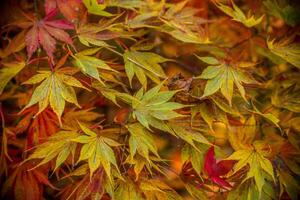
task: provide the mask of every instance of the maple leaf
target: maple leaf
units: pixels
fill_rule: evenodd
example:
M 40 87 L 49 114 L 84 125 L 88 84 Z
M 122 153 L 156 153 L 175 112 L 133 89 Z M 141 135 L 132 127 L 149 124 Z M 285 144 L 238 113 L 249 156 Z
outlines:
M 195 149 L 193 146 L 192 146 L 188 144 L 185 144 L 181 151 L 181 159 L 182 163 L 186 163 L 189 161 L 191 164 L 193 168 L 197 173 L 199 176 L 201 172 L 203 167 L 204 159 L 204 151 L 205 153 L 208 147 L 206 146 L 208 145 L 201 145 L 197 144 Z
M 139 81 L 143 86 L 145 89 L 147 86 L 147 77 L 149 78 L 156 83 L 160 83 L 160 78 L 166 78 L 166 76 L 162 68 L 159 64 L 164 62 L 171 61 L 168 59 L 164 58 L 161 56 L 157 54 L 149 52 L 130 51 L 126 51 L 123 56 L 125 65 L 125 71 L 127 76 L 129 80 L 130 85 L 132 88 L 132 80 L 135 74 Z
M 133 169 L 136 179 L 135 177 L 136 182 L 138 180 L 143 169 L 145 169 L 151 174 L 155 173 L 153 171 L 154 169 L 156 172 L 160 172 L 162 174 L 166 174 L 161 168 L 160 162 L 161 163 L 167 162 L 165 161 L 167 160 L 160 158 L 159 158 L 156 156 L 149 155 L 148 158 L 148 159 L 144 157 L 137 153 L 136 153 L 134 157 L 132 159 L 130 154 L 124 162 L 134 166 Z M 131 173 L 131 169 L 130 168 L 129 173 Z M 144 173 L 141 174 L 144 175 Z
M 131 105 L 132 109 L 132 114 L 133 118 L 137 119 L 143 126 L 150 130 L 149 123 L 151 126 L 153 121 L 167 120 L 183 116 L 174 111 L 174 110 L 183 108 L 188 106 L 179 103 L 173 102 L 167 102 L 179 91 L 160 91 L 163 82 L 144 93 L 143 87 L 138 91 L 135 96 L 131 96 L 127 94 L 122 93 L 118 93 L 117 96 L 127 103 Z
M 77 132 L 73 131 L 60 131 L 55 134 L 49 137 L 48 137 L 47 141 L 39 145 L 37 145 L 35 151 L 23 162 L 27 162 L 28 160 L 37 159 L 42 159 L 42 161 L 37 165 L 33 168 L 36 168 L 56 158 L 56 162 L 55 164 L 54 171 L 71 155 L 73 159 L 71 160 L 74 160 L 75 151 L 77 146 L 77 143 L 71 140 L 76 138 L 80 135 Z
M 51 10 L 43 19 L 39 20 L 35 20 L 32 27 L 27 31 L 25 38 L 25 43 L 27 47 L 28 60 L 30 59 L 33 53 L 37 50 L 39 46 L 42 46 L 51 60 L 52 64 L 54 64 L 54 59 L 53 54 L 56 48 L 56 39 L 66 43 L 72 45 L 72 40 L 67 32 L 63 30 L 69 29 L 73 29 L 73 25 L 67 21 L 62 19 L 54 20 L 53 19 L 57 12 L 56 10 Z
M 57 121 L 57 117 L 53 111 L 49 109 L 46 109 L 37 116 L 33 117 L 38 110 L 37 106 L 35 106 L 25 110 L 21 113 L 23 117 L 22 118 L 18 123 L 14 130 L 17 134 L 23 133 L 25 130 L 27 134 L 26 141 L 26 149 L 30 149 L 31 148 L 35 145 L 40 143 L 41 142 L 46 138 L 52 135 L 57 132 L 57 129 L 59 125 Z
M 129 144 L 131 160 L 138 151 L 139 154 L 145 158 L 150 162 L 149 158 L 149 154 L 150 152 L 159 157 L 157 150 L 157 148 L 154 142 L 154 140 L 152 136 L 148 130 L 144 128 L 141 124 L 137 123 L 133 124 L 131 124 L 127 126 L 127 128 L 130 133 Z
M 64 110 L 65 105 L 65 101 L 73 103 L 79 107 L 81 106 L 78 104 L 75 91 L 73 87 L 77 87 L 81 88 L 86 89 L 77 79 L 69 75 L 65 74 L 64 70 L 68 68 L 61 68 L 53 72 L 51 71 L 39 71 L 39 74 L 35 75 L 22 84 L 35 84 L 42 82 L 34 91 L 30 100 L 27 105 L 23 109 L 23 110 L 37 103 L 39 104 L 39 111 L 37 114 L 41 113 L 45 109 L 46 109 L 49 104 L 57 116 L 61 125 L 61 116 Z
M 112 14 L 103 10 L 106 8 L 106 4 L 102 3 L 99 2 L 101 1 L 95 0 L 82 0 L 83 3 L 86 7 L 89 13 L 102 16 L 108 17 L 112 16 Z
M 273 105 L 280 108 L 284 108 L 293 112 L 299 113 L 300 111 L 300 103 L 299 99 L 300 95 L 299 91 L 300 91 L 296 84 L 293 84 L 289 86 L 285 88 L 286 87 L 276 87 L 271 97 L 271 99 L 272 105 Z
M 25 66 L 25 62 L 18 62 L 14 61 L 16 62 L 5 63 L 7 62 L 2 62 L 2 63 L 5 67 L 0 69 L 0 95 L 1 95 L 4 89 L 8 82 L 20 72 Z
M 237 150 L 242 149 L 246 149 L 250 147 L 255 138 L 256 134 L 256 121 L 254 115 L 251 115 L 244 123 L 243 125 L 236 127 L 229 127 L 228 136 L 229 141 L 233 149 Z
M 126 183 L 125 181 L 119 181 L 115 195 L 115 198 L 118 200 L 124 199 L 125 200 L 129 200 L 134 199 L 138 200 L 149 199 L 157 199 L 166 200 L 171 199 L 182 200 L 182 197 L 178 194 L 173 189 L 163 182 L 157 179 L 149 179 L 147 180 L 143 179 L 137 187 L 136 183 L 129 179 L 126 179 Z
M 73 64 L 80 69 L 83 73 L 88 75 L 100 81 L 101 81 L 100 77 L 102 77 L 100 73 L 99 75 L 98 69 L 106 70 L 118 73 L 117 71 L 113 69 L 107 64 L 102 60 L 98 58 L 90 56 L 96 53 L 101 48 L 90 48 L 92 49 L 87 49 L 73 55 L 74 61 L 73 59 Z
M 260 144 L 260 142 L 259 141 L 255 141 L 253 145 L 254 145 L 254 149 L 244 149 L 236 151 L 225 160 L 235 160 L 238 162 L 234 165 L 233 169 L 233 173 L 236 173 L 243 168 L 249 165 L 249 169 L 246 178 L 242 181 L 245 181 L 249 179 L 254 178 L 259 194 L 261 194 L 262 190 L 263 187 L 266 181 L 264 180 L 269 176 L 271 176 L 273 180 L 275 180 L 274 175 L 272 163 L 271 164 L 270 160 L 265 157 L 265 153 L 262 149 L 258 148 Z
M 174 120 L 175 121 L 167 122 L 166 125 L 168 127 L 165 131 L 172 134 L 173 135 L 180 138 L 196 149 L 200 151 L 197 146 L 197 143 L 200 143 L 210 145 L 212 144 L 198 131 L 192 129 L 191 127 L 187 128 L 185 128 L 189 126 L 186 124 L 181 124 L 179 119 L 178 122 Z M 155 128 L 160 128 L 156 126 L 155 126 Z
M 108 7 L 119 7 L 128 9 L 135 10 L 135 8 L 141 8 L 141 7 L 146 5 L 146 4 L 150 2 L 145 2 L 141 0 L 109 0 L 104 2 L 106 3 Z
M 213 146 L 209 148 L 205 155 L 204 162 L 204 169 L 208 175 L 211 180 L 215 183 L 219 185 L 224 188 L 230 188 L 232 187 L 225 179 L 220 177 L 226 174 L 231 170 L 233 163 L 232 161 L 223 161 L 217 162 L 215 156 L 214 148 Z M 229 164 L 229 167 L 225 167 L 228 166 Z
M 103 136 L 99 136 L 88 128 L 81 124 L 79 124 L 82 130 L 85 134 L 77 137 L 78 138 L 72 139 L 72 141 L 80 143 L 84 144 L 83 145 L 80 151 L 80 156 L 77 162 L 77 163 L 83 160 L 88 160 L 88 164 L 90 169 L 90 177 L 92 177 L 93 173 L 101 166 L 103 167 L 110 181 L 112 181 L 111 170 L 111 165 L 113 165 L 118 172 L 119 173 L 117 162 L 112 148 L 109 146 L 113 146 L 115 147 L 120 145 L 119 143 L 109 138 Z
M 111 19 L 107 20 L 102 19 L 104 20 L 99 21 L 99 23 L 95 24 L 90 23 L 80 24 L 76 31 L 78 35 L 77 35 L 80 42 L 86 46 L 88 46 L 88 47 L 92 45 L 103 47 L 109 47 L 113 48 L 105 41 L 109 40 L 122 37 L 126 38 L 128 37 L 126 33 L 124 32 L 115 24 L 113 23 L 122 15 L 117 15 L 117 16 Z
M 83 16 L 83 15 L 86 11 L 83 4 L 81 0 L 51 0 L 55 2 L 56 2 L 57 6 L 64 17 L 71 22 L 74 22 L 72 23 L 79 21 Z
M 224 5 L 220 3 L 215 3 L 216 6 L 221 10 L 228 15 L 233 18 L 233 20 L 240 22 L 246 26 L 247 27 L 251 27 L 256 25 L 260 23 L 264 17 L 264 15 L 256 19 L 255 18 L 249 11 L 248 15 L 251 17 L 246 17 L 245 15 L 239 7 L 235 5 L 233 1 L 231 1 L 233 8 L 229 7 L 231 6 Z
M 166 200 L 171 199 L 182 200 L 182 197 L 174 190 L 165 183 L 162 181 L 158 179 L 143 179 L 140 184 L 140 189 L 146 197 L 146 199 L 159 199 Z
M 298 43 L 290 43 L 290 40 L 293 38 L 288 38 L 275 43 L 275 39 L 273 40 L 267 40 L 267 45 L 271 52 L 276 55 L 280 57 L 289 63 L 293 65 L 298 68 L 300 68 L 300 44 Z
M 37 168 L 39 169 L 29 170 L 33 167 L 32 163 L 28 163 L 22 165 L 14 164 L 12 172 L 8 178 L 4 183 L 1 188 L 1 198 L 5 199 L 10 197 L 19 200 L 37 200 L 42 199 L 43 195 L 44 187 L 41 186 L 47 185 L 53 189 L 57 189 L 52 185 L 48 179 L 47 175 L 47 169 Z M 14 195 L 14 197 L 8 196 L 11 189 Z
M 211 95 L 215 93 L 219 90 L 221 90 L 221 92 L 228 101 L 231 106 L 231 102 L 233 94 L 233 89 L 234 83 L 239 91 L 242 97 L 247 101 L 245 94 L 245 90 L 242 84 L 244 83 L 249 84 L 255 84 L 256 82 L 247 74 L 234 66 L 225 63 L 221 63 L 212 57 L 203 57 L 205 58 L 198 57 L 200 59 L 208 64 L 215 64 L 208 67 L 203 71 L 201 75 L 195 78 L 206 79 L 208 80 L 206 84 L 203 96 L 200 98 L 204 98 Z
M 280 120 L 270 112 L 268 113 L 263 113 L 260 111 L 252 104 L 252 105 L 254 109 L 254 111 L 252 111 L 252 112 L 261 116 L 273 124 L 282 132 L 282 130 L 280 126 L 279 125 Z
M 195 199 L 206 199 L 207 197 L 207 196 L 204 191 L 200 190 L 199 187 L 194 186 L 193 184 L 187 183 L 186 182 L 185 187 L 186 189 L 189 194 Z
M 98 169 L 94 174 L 91 179 L 89 177 L 88 166 L 89 165 L 85 164 L 77 168 L 65 177 L 63 178 L 66 178 L 72 176 L 78 177 L 79 176 L 84 176 L 81 178 L 73 181 L 77 181 L 73 184 L 68 184 L 68 186 L 64 187 L 63 190 L 62 198 L 65 199 L 71 198 L 76 200 L 90 198 L 99 198 L 103 200 L 109 200 L 105 197 L 107 197 L 107 192 L 113 199 L 114 195 L 113 191 L 114 189 L 114 185 L 110 183 L 110 182 L 104 172 L 103 168 Z M 76 186 L 78 185 L 82 186 L 80 187 Z
M 140 6 L 138 11 L 137 14 L 132 17 L 131 16 L 126 24 L 129 28 L 141 28 L 145 27 L 158 28 L 156 24 L 160 22 L 160 20 L 156 18 L 159 16 L 162 10 L 165 5 L 165 2 L 163 1 L 158 2 L 156 1 L 147 1 L 149 2 L 138 3 L 135 5 Z
M 217 122 L 221 122 L 225 124 L 228 122 L 226 115 L 226 113 L 227 113 L 234 116 L 238 116 L 240 115 L 234 106 L 230 107 L 231 106 L 227 104 L 226 99 L 225 99 L 220 96 L 215 96 L 210 98 L 211 101 L 212 99 L 212 104 L 208 101 L 204 102 L 199 105 L 196 105 L 191 108 L 191 117 L 192 127 L 194 122 L 197 118 L 198 114 L 200 114 L 201 118 L 207 123 L 211 131 L 214 131 L 214 124 Z
M 21 51 L 25 46 L 25 31 L 22 31 L 16 35 L 9 43 L 4 49 L 0 49 L 0 58 L 4 58 L 14 53 Z
M 122 200 L 120 199 L 127 200 L 133 199 L 140 200 L 144 199 L 141 192 L 138 189 L 132 180 L 128 179 L 125 180 L 127 181 L 119 181 L 119 183 L 117 183 L 117 185 L 115 193 L 115 199 L 118 200 Z
M 192 7 L 187 7 L 186 5 L 188 1 L 185 0 L 171 6 L 167 9 L 165 13 L 159 16 L 160 20 L 165 23 L 163 26 L 159 27 L 161 31 L 166 33 L 170 35 L 180 41 L 188 43 L 204 44 L 211 43 L 207 35 L 203 29 L 200 25 L 208 22 L 206 20 L 196 16 L 199 10 Z
M 90 108 L 88 109 L 81 109 L 83 110 L 72 109 L 67 112 L 64 114 L 62 119 L 63 123 L 63 128 L 69 130 L 80 130 L 80 126 L 78 125 L 78 121 L 79 122 L 85 126 L 89 126 L 92 125 L 93 121 L 101 117 L 103 117 L 103 115 L 98 113 L 93 110 L 96 108 Z
M 262 199 L 277 199 L 274 189 L 270 183 L 268 181 L 263 187 L 262 192 L 260 195 L 259 193 L 256 186 L 253 182 L 249 181 L 245 182 L 240 185 L 235 189 L 230 191 L 227 197 L 228 200 L 237 200 L 241 199 L 245 200 Z

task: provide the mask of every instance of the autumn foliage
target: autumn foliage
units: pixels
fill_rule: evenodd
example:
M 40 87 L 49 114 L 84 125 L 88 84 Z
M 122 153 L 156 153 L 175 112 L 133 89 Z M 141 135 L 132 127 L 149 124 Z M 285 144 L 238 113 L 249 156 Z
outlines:
M 300 189 L 300 39 L 300 8 L 296 1 L 281 0 L 56 0 L 1 0 L 0 101 L 1 139 L 0 170 L 1 199 L 32 200 L 52 199 L 73 200 L 173 200 L 193 199 L 260 200 L 299 199 Z

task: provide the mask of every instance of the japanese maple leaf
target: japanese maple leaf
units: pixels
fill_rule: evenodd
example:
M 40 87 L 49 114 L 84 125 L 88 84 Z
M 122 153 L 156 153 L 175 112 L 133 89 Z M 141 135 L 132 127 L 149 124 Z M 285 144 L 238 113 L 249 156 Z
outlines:
M 41 83 L 34 91 L 32 95 L 30 100 L 23 110 L 35 104 L 39 103 L 39 111 L 36 115 L 40 114 L 44 110 L 46 109 L 49 104 L 52 109 L 57 116 L 61 125 L 61 116 L 64 110 L 66 101 L 74 104 L 80 107 L 80 105 L 78 104 L 75 91 L 73 87 L 82 88 L 88 90 L 90 90 L 83 86 L 80 81 L 73 77 L 73 73 L 71 68 L 66 67 L 57 69 L 57 67 L 55 71 L 38 71 L 38 73 L 22 84 L 34 84 Z
M 82 0 L 45 0 L 45 8 L 46 12 L 50 12 L 50 11 L 58 8 L 63 16 L 69 21 L 74 22 L 78 21 L 78 19 L 81 19 L 85 11 L 85 8 L 83 2 L 82 4 Z
M 48 108 L 35 117 L 32 117 L 38 112 L 38 108 L 39 107 L 35 106 L 27 109 L 22 112 L 22 118 L 18 123 L 18 124 L 15 128 L 15 132 L 18 134 L 26 131 L 27 135 L 26 140 L 26 148 L 29 149 L 43 141 L 44 139 L 56 133 L 57 129 L 59 125 L 57 121 L 57 117 L 54 112 L 50 109 Z
M 233 187 L 223 178 L 221 178 L 221 176 L 226 174 L 232 167 L 234 162 L 225 160 L 223 161 L 217 162 L 215 156 L 214 147 L 212 146 L 207 152 L 205 156 L 204 163 L 204 169 L 212 181 L 220 186 L 224 188 L 228 188 Z
M 54 63 L 53 53 L 56 48 L 56 40 L 59 40 L 68 44 L 72 45 L 72 40 L 68 33 L 63 30 L 69 29 L 73 29 L 73 25 L 67 21 L 62 19 L 58 19 L 56 20 L 52 18 L 57 14 L 57 9 L 50 9 L 46 7 L 46 15 L 43 19 L 39 20 L 34 20 L 31 29 L 27 33 L 25 37 L 25 42 L 27 49 L 28 59 L 30 59 L 33 53 L 41 46 L 45 50 L 47 54 L 50 58 L 51 62 Z
M 38 168 L 33 170 L 29 170 L 33 167 L 32 163 L 27 163 L 20 166 L 17 162 L 12 168 L 10 175 L 4 183 L 1 188 L 1 199 L 5 199 L 28 200 L 36 200 L 43 199 L 44 186 L 48 186 L 53 189 L 57 189 L 52 185 L 48 179 L 47 175 L 48 171 L 46 168 Z

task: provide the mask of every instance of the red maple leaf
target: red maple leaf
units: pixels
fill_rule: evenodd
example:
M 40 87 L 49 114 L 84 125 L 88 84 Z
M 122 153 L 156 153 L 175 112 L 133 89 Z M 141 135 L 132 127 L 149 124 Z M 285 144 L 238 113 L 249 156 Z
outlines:
M 58 8 L 63 16 L 69 21 L 74 23 L 77 22 L 78 22 L 79 18 L 81 21 L 84 14 L 86 11 L 85 7 L 82 2 L 82 0 L 45 0 L 45 5 L 46 13 L 48 9 L 49 13 L 52 9 L 54 9 Z
M 45 184 L 55 190 L 58 190 L 50 182 L 47 177 L 48 169 L 40 167 L 36 169 L 31 169 L 35 166 L 31 163 L 28 163 L 20 165 L 20 163 L 16 163 L 10 170 L 10 174 L 8 178 L 4 183 L 1 189 L 1 199 L 7 199 L 38 200 L 43 199 L 43 193 Z
M 38 110 L 39 109 L 36 106 L 29 108 L 22 112 L 23 117 L 22 118 L 19 122 L 14 131 L 18 134 L 24 132 L 26 132 L 27 135 L 26 140 L 26 149 L 31 149 L 34 145 L 38 144 L 48 137 L 55 133 L 56 133 L 58 126 L 57 118 L 53 111 L 49 109 L 49 108 L 45 110 L 38 115 L 34 117 Z
M 234 162 L 235 161 L 229 161 L 225 160 L 223 161 L 217 162 L 215 157 L 214 146 L 210 147 L 206 153 L 204 161 L 204 169 L 208 175 L 211 180 L 212 181 L 220 186 L 224 188 L 228 188 L 233 187 L 223 178 L 220 177 L 224 175 L 227 173 L 232 169 Z
M 43 19 L 39 20 L 34 20 L 31 29 L 27 33 L 25 37 L 25 42 L 27 47 L 28 61 L 40 45 L 45 50 L 51 61 L 54 65 L 53 51 L 54 52 L 56 48 L 56 40 L 59 40 L 68 44 L 72 45 L 72 40 L 68 33 L 63 30 L 74 29 L 73 24 L 63 19 L 53 19 L 57 13 L 57 9 L 45 3 L 45 9 L 46 15 Z

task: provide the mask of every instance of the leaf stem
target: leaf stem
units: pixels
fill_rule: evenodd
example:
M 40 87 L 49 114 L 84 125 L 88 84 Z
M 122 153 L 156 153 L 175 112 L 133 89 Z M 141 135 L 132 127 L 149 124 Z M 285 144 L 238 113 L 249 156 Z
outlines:
M 0 102 L 0 114 L 2 127 L 4 130 L 5 125 L 5 121 L 2 107 L 2 102 Z
M 33 4 L 34 2 L 34 10 L 35 14 L 38 19 L 40 18 L 38 6 L 38 0 L 34 0 Z
M 122 56 L 124 55 L 119 52 L 109 47 L 103 47 L 117 54 L 122 57 L 124 57 Z

